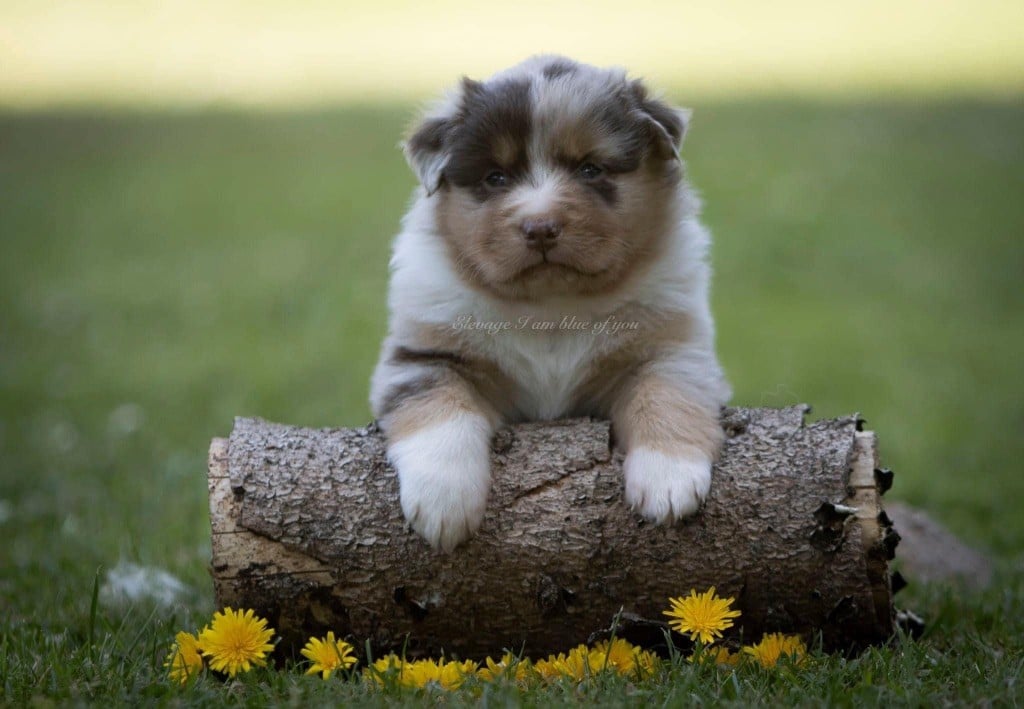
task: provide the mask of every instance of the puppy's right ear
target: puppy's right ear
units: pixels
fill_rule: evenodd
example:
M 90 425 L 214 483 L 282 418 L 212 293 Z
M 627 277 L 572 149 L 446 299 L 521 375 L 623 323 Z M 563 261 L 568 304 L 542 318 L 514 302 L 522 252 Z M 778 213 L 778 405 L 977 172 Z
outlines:
M 482 84 L 464 77 L 458 89 L 451 93 L 442 104 L 422 119 L 402 145 L 408 163 L 429 195 L 437 191 L 443 182 L 444 171 L 449 159 L 450 137 L 453 130 L 461 119 L 467 101 L 478 94 L 482 89 Z
M 444 117 L 427 117 L 419 124 L 402 146 L 407 161 L 429 196 L 438 190 L 443 178 L 443 172 L 448 160 L 448 154 L 445 148 L 446 140 L 452 125 L 452 119 Z

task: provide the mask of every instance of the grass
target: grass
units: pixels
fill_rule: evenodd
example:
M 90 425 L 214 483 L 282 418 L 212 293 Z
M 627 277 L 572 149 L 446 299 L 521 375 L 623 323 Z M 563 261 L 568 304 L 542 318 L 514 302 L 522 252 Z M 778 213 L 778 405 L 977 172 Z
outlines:
M 387 252 L 413 181 L 394 144 L 410 112 L 402 106 L 282 113 L 0 114 L 0 535 L 0 683 L 6 703 L 378 703 L 384 699 L 355 686 L 271 672 L 229 686 L 207 681 L 185 696 L 163 681 L 160 664 L 175 630 L 196 625 L 212 610 L 204 464 L 209 437 L 228 433 L 233 415 L 254 415 L 306 425 L 355 425 L 368 419 L 367 382 L 383 331 Z M 805 671 L 735 676 L 680 666 L 649 685 L 630 687 L 617 679 L 579 690 L 560 687 L 519 696 L 499 687 L 482 697 L 494 705 L 702 703 L 890 704 L 1021 702 L 1024 519 L 1015 508 L 1024 494 L 1022 461 L 1024 314 L 1020 279 L 1024 269 L 1024 106 L 1018 101 L 872 101 L 840 103 L 777 101 L 699 103 L 685 152 L 715 236 L 715 304 L 721 354 L 741 404 L 778 405 L 808 400 L 823 417 L 858 410 L 880 434 L 884 461 L 898 473 L 892 495 L 922 506 L 999 559 L 999 583 L 980 596 L 912 586 L 903 601 L 930 620 L 927 636 L 850 659 L 832 657 Z M 122 560 L 168 569 L 191 591 L 170 610 L 92 602 L 94 580 Z

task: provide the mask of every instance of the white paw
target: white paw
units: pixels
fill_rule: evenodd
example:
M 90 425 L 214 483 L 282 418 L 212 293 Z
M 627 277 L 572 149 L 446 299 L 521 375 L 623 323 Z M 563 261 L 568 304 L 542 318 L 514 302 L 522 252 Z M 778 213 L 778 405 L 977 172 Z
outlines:
M 631 509 L 655 523 L 671 522 L 695 513 L 710 490 L 712 464 L 708 458 L 696 451 L 688 455 L 670 455 L 642 447 L 628 453 L 624 463 L 625 491 L 625 500 Z
M 474 414 L 462 414 L 443 422 L 424 428 L 411 435 L 393 442 L 388 448 L 388 456 L 398 473 L 402 511 L 413 529 L 435 548 L 449 552 L 476 533 L 483 519 L 490 485 L 489 460 L 491 429 L 486 420 Z

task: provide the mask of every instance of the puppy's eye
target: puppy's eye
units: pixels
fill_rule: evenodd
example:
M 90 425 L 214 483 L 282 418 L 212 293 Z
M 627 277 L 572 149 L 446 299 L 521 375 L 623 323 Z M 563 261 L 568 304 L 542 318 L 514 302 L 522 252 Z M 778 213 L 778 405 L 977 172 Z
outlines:
M 590 162 L 585 162 L 578 168 L 577 172 L 583 179 L 590 180 L 594 179 L 601 175 L 603 171 L 600 167 Z
M 507 176 L 501 171 L 496 170 L 489 173 L 484 180 L 488 186 L 497 188 L 506 186 L 507 182 Z

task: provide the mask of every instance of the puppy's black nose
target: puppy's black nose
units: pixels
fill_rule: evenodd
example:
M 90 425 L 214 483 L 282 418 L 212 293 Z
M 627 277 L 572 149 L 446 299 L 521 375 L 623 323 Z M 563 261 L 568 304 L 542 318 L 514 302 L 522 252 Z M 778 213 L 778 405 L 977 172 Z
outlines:
M 553 247 L 561 231 L 561 224 L 552 219 L 527 219 L 522 223 L 521 228 L 529 248 L 545 252 Z

